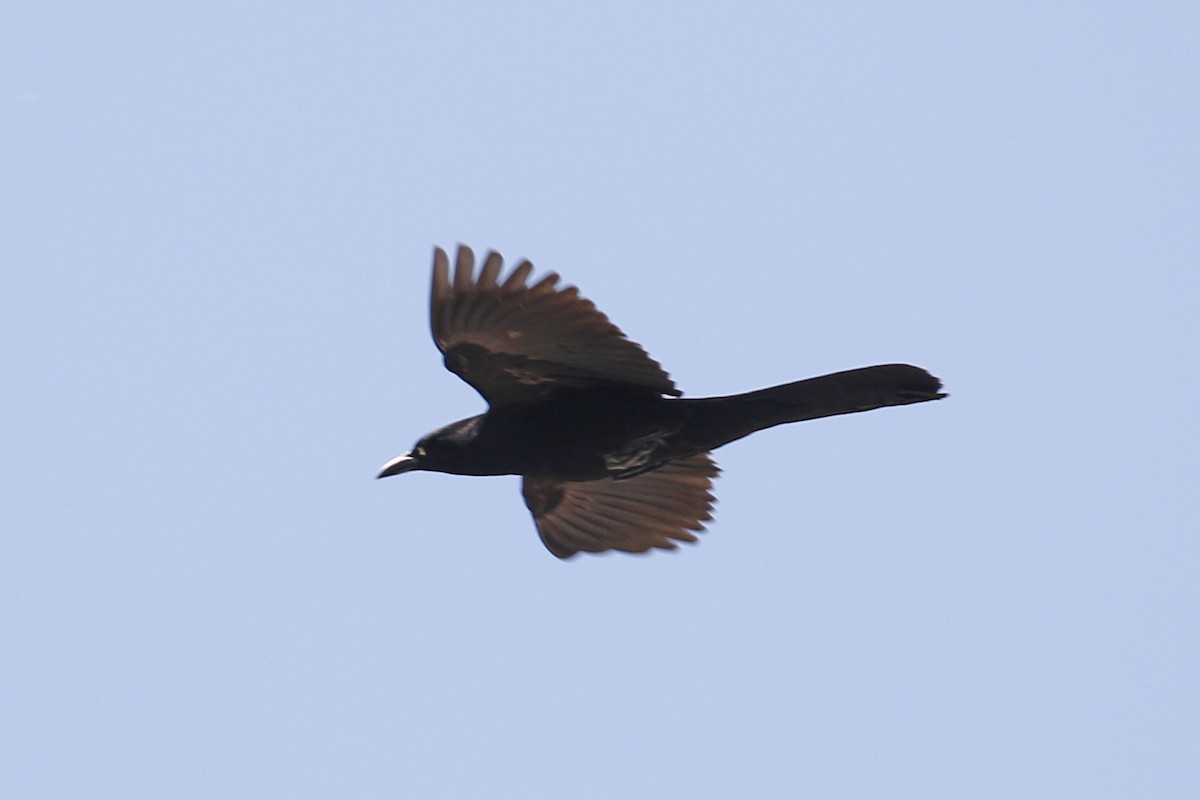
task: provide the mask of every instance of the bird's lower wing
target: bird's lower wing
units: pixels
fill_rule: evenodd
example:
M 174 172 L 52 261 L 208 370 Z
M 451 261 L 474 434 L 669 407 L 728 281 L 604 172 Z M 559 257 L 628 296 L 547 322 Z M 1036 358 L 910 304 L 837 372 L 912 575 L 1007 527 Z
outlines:
M 643 552 L 652 548 L 673 549 L 678 541 L 696 541 L 695 531 L 704 530 L 703 522 L 710 519 L 714 498 L 710 491 L 713 478 L 720 472 L 708 453 L 701 453 L 629 479 L 604 479 L 586 482 L 563 482 L 550 479 L 524 478 L 523 497 L 533 516 L 543 543 L 558 558 L 567 558 L 580 551 L 599 552 L 612 549 L 630 552 Z

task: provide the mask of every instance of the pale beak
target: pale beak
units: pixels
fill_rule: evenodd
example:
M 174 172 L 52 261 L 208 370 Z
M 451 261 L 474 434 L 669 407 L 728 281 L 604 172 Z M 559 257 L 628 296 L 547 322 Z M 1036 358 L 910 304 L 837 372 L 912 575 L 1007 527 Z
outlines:
M 397 457 L 387 462 L 383 467 L 377 478 L 381 478 L 399 474 L 415 469 L 419 467 L 418 459 L 414 457 L 411 452 Z

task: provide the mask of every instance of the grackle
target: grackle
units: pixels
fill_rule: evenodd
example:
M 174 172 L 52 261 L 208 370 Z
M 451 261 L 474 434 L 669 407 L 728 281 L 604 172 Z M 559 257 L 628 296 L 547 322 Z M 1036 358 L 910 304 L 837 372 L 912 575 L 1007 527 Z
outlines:
M 786 423 L 940 399 L 941 382 L 921 368 L 903 364 L 869 366 L 727 397 L 684 399 L 665 370 L 572 286 L 559 287 L 555 272 L 529 284 L 534 265 L 524 260 L 502 279 L 502 256 L 491 251 L 476 275 L 473 251 L 460 245 L 452 273 L 445 251 L 435 248 L 431 304 L 432 335 L 447 368 L 474 387 L 490 405 L 486 413 L 453 423 L 422 437 L 410 452 L 385 463 L 379 478 L 416 470 L 480 476 L 513 474 L 523 476 L 522 492 L 544 545 L 558 558 L 613 549 L 631 552 L 675 548 L 677 541 L 695 541 L 713 509 L 712 480 L 719 471 L 709 451 L 763 429 Z

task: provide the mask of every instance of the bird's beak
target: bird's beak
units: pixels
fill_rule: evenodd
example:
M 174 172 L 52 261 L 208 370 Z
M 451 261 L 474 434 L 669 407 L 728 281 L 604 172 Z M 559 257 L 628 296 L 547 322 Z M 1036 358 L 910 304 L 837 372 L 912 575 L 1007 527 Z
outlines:
M 397 457 L 387 462 L 383 467 L 377 478 L 382 478 L 403 473 L 418 468 L 419 464 L 418 460 L 410 453 Z

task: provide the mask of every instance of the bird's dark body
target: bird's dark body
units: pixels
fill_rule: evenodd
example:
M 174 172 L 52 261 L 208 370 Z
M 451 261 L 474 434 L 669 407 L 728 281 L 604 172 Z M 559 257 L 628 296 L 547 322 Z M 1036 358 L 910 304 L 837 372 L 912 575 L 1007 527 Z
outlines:
M 881 371 L 908 375 L 913 382 L 913 402 L 927 399 L 928 381 L 922 370 L 904 365 L 885 365 L 838 373 L 739 395 L 707 398 L 666 398 L 612 387 L 556 390 L 536 401 L 492 408 L 485 414 L 456 422 L 432 434 L 444 447 L 426 445 L 431 465 L 439 471 L 463 475 L 518 475 L 576 481 L 632 477 L 670 462 L 715 449 L 760 430 L 786 423 L 898 404 L 890 383 L 887 399 L 871 388 L 881 386 Z
M 432 312 L 434 339 L 444 354 L 446 366 L 476 387 L 490 403 L 486 413 L 445 426 L 422 438 L 412 452 L 387 463 L 379 477 L 420 469 L 460 475 L 519 475 L 524 477 L 523 493 L 547 548 L 562 558 L 578 552 L 617 549 L 635 552 L 675 546 L 675 540 L 693 541 L 712 505 L 711 480 L 718 471 L 709 454 L 713 450 L 755 432 L 781 424 L 942 398 L 940 381 L 921 368 L 903 364 L 874 365 L 725 397 L 683 398 L 663 370 L 572 288 L 555 289 L 555 274 L 530 287 L 525 284 L 533 265 L 523 261 L 502 283 L 500 256 L 491 253 L 476 277 L 472 252 L 461 247 L 453 276 L 444 252 L 436 250 Z
M 442 450 L 427 447 L 431 461 L 442 471 L 464 475 L 523 475 L 533 477 L 556 477 L 570 481 L 587 481 L 613 477 L 627 471 L 615 466 L 624 453 L 646 448 L 638 442 L 654 442 L 653 459 L 656 464 L 686 454 L 679 448 L 667 448 L 694 414 L 684 401 L 609 390 L 566 389 L 530 403 L 492 408 L 485 414 L 452 424 L 443 430 L 451 435 L 452 445 Z

